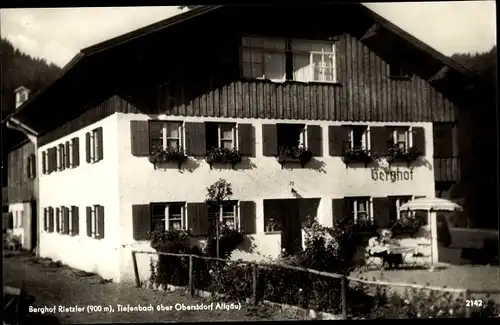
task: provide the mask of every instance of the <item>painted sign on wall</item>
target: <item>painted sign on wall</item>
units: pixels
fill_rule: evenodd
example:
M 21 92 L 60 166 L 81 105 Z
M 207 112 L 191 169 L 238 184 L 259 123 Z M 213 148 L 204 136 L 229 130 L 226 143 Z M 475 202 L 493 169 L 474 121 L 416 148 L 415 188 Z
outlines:
M 413 167 L 408 170 L 400 170 L 398 166 L 395 170 L 385 169 L 384 170 L 372 168 L 371 171 L 371 176 L 372 180 L 377 181 L 384 181 L 393 182 L 405 180 L 413 180 Z

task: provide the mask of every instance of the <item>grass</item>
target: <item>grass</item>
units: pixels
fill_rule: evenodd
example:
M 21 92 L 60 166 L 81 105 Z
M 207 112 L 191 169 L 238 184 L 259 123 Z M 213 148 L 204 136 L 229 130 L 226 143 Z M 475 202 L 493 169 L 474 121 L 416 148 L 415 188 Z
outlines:
M 243 305 L 240 310 L 187 311 L 147 312 L 117 312 L 117 305 L 156 305 L 173 306 L 177 304 L 192 305 L 211 302 L 201 298 L 195 297 L 178 292 L 161 292 L 145 289 L 136 288 L 130 284 L 122 284 L 108 283 L 95 275 L 80 271 L 74 270 L 59 263 L 48 260 L 37 259 L 23 254 L 3 258 L 4 269 L 3 273 L 5 285 L 20 287 L 24 284 L 28 294 L 35 296 L 35 307 L 68 306 L 80 306 L 84 307 L 89 305 L 110 306 L 115 308 L 115 313 L 59 313 L 52 316 L 51 324 L 114 323 L 180 322 L 209 321 L 241 321 L 264 320 L 287 320 L 298 319 L 292 315 L 285 315 L 279 308 L 263 307 L 255 308 Z M 43 323 L 49 323 L 46 319 Z

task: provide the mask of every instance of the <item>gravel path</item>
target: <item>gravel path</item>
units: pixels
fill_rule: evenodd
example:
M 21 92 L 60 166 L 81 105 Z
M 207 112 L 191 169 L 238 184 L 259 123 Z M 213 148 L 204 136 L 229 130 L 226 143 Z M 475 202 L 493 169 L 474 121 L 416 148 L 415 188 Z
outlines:
M 291 315 L 285 315 L 281 310 L 269 307 L 260 307 L 256 310 L 243 304 L 240 310 L 215 310 L 215 303 L 213 311 L 181 310 L 175 311 L 175 304 L 193 305 L 200 304 L 210 305 L 211 301 L 177 292 L 161 292 L 145 289 L 140 289 L 128 284 L 103 283 L 102 279 L 96 276 L 84 274 L 63 266 L 21 255 L 17 255 L 9 257 L 4 255 L 3 259 L 4 271 L 4 285 L 20 287 L 24 281 L 28 293 L 36 298 L 35 307 L 72 306 L 86 307 L 90 305 L 97 306 L 111 306 L 115 312 L 65 312 L 45 313 L 43 323 L 61 324 L 94 323 L 123 323 L 168 322 L 225 321 L 280 320 L 298 319 Z M 118 312 L 118 304 L 135 306 L 139 304 L 143 306 L 151 305 L 155 308 L 160 305 L 174 308 L 169 311 Z

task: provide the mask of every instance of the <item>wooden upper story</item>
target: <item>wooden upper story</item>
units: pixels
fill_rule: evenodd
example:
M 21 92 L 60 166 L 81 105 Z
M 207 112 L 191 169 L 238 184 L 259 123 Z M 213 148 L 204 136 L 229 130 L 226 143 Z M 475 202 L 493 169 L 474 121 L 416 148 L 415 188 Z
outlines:
M 9 151 L 7 164 L 8 172 L 8 184 L 7 188 L 8 194 L 8 203 L 20 203 L 35 200 L 37 196 L 37 186 L 36 158 L 35 145 L 27 139 L 25 141 L 14 147 Z

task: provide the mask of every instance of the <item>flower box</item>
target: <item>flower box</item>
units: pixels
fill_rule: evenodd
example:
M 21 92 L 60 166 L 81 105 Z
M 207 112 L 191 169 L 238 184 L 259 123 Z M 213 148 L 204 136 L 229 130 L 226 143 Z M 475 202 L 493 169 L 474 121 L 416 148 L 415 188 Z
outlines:
M 423 154 L 415 147 L 410 147 L 410 148 L 406 150 L 402 148 L 395 146 L 393 146 L 388 150 L 386 158 L 388 163 L 403 162 L 407 163 L 409 165 L 420 157 Z
M 352 163 L 361 163 L 365 164 L 365 168 L 373 159 L 373 158 L 371 154 L 368 150 L 361 148 L 355 148 L 351 149 L 346 149 L 344 152 L 343 157 L 343 161 L 346 165 L 347 166 Z
M 288 163 L 299 163 L 303 168 L 312 158 L 312 152 L 306 148 L 296 147 L 290 147 L 283 146 L 278 149 L 278 153 L 276 157 L 279 163 L 281 164 L 282 168 L 284 168 L 284 165 Z
M 239 164 L 242 160 L 242 156 L 238 149 L 218 148 L 213 148 L 208 150 L 205 159 L 209 165 L 211 170 L 213 165 L 217 163 L 221 164 L 225 164 L 230 163 L 233 169 L 238 162 Z
M 156 170 L 157 163 L 177 163 L 180 170 L 182 163 L 187 160 L 187 156 L 184 152 L 182 148 L 169 148 L 167 149 L 160 149 L 156 150 L 149 155 L 149 160 L 154 166 Z

